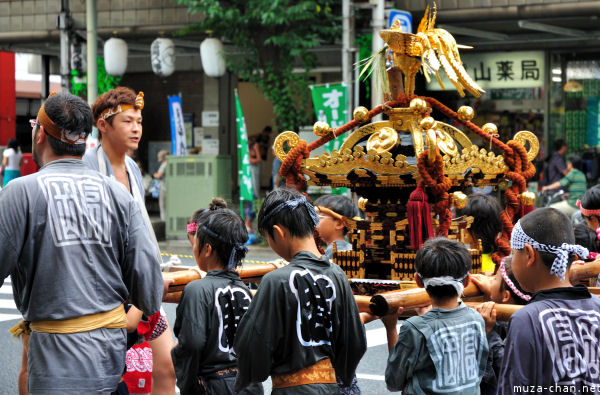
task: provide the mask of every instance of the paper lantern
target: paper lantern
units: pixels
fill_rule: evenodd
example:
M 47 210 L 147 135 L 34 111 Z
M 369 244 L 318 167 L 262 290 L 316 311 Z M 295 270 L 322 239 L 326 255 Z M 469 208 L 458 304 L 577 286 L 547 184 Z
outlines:
M 175 46 L 172 40 L 165 38 L 158 38 L 151 43 L 151 63 L 153 72 L 159 76 L 163 77 L 167 77 L 173 73 L 175 69 Z
M 201 60 L 204 71 L 209 77 L 220 77 L 224 75 L 225 71 L 225 61 L 223 57 L 223 45 L 219 39 L 215 38 L 206 38 L 200 45 Z
M 127 66 L 128 49 L 125 41 L 118 38 L 111 38 L 104 43 L 104 53 L 105 67 L 107 74 L 114 76 L 121 76 L 125 73 Z

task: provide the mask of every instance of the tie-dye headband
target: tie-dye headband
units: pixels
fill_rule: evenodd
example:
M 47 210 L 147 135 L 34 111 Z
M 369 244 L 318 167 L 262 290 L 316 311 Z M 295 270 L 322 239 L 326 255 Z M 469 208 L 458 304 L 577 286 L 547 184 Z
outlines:
M 313 205 L 309 203 L 305 196 L 301 195 L 303 196 L 290 200 L 281 203 L 272 210 L 265 216 L 264 220 L 266 220 L 270 217 L 274 216 L 284 208 L 287 207 L 292 211 L 301 206 L 305 206 L 308 212 L 311 217 L 314 227 L 319 223 L 319 218 Z
M 128 111 L 126 110 L 133 109 L 142 110 L 144 107 L 144 94 L 141 90 L 136 97 L 134 104 L 120 104 L 112 108 L 108 108 L 104 110 L 101 114 L 98 119 L 106 119 L 121 112 Z
M 200 230 L 204 233 L 208 234 L 212 238 L 219 240 L 227 244 L 232 244 L 232 248 L 227 266 L 229 270 L 233 270 L 241 259 L 236 259 L 239 253 L 243 252 L 244 254 L 248 252 L 248 248 L 242 243 L 233 244 L 229 241 L 223 238 L 214 232 L 203 225 L 200 225 Z
M 37 120 L 47 134 L 56 139 L 72 145 L 86 144 L 87 133 L 76 131 L 69 131 L 55 124 L 53 120 L 49 117 L 45 111 L 45 104 L 40 107 L 37 116 Z M 57 92 L 52 92 L 49 97 L 53 96 Z
M 196 222 L 192 222 L 187 224 L 187 233 L 190 234 L 195 234 L 197 229 L 197 224 Z
M 463 283 L 466 276 L 459 279 L 449 276 L 442 276 L 438 277 L 424 278 L 421 274 L 417 273 L 421 279 L 426 290 L 429 285 L 434 287 L 439 286 L 449 285 L 453 287 L 457 291 L 457 295 L 461 296 L 464 289 L 464 285 Z
M 520 291 L 513 281 L 511 279 L 507 273 L 506 270 L 505 260 L 503 259 L 500 264 L 499 269 L 499 270 L 504 281 L 513 293 L 523 300 L 527 302 L 531 300 L 531 296 L 527 295 Z
M 542 244 L 529 237 L 523 230 L 520 224 L 520 220 L 515 225 L 511 237 L 511 248 L 517 250 L 522 250 L 526 244 L 539 251 L 547 252 L 557 255 L 550 270 L 551 274 L 555 275 L 562 280 L 564 281 L 570 253 L 571 254 L 577 254 L 580 258 L 585 259 L 588 255 L 588 250 L 582 246 L 564 243 L 559 247 Z
M 577 206 L 580 210 L 583 216 L 591 216 L 593 215 L 600 216 L 600 209 L 587 209 L 582 206 L 581 200 L 577 200 L 576 204 Z

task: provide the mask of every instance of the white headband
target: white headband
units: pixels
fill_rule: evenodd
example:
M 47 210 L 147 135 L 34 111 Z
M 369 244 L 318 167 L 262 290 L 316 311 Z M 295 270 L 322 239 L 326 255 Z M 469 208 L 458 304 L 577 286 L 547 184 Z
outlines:
M 442 276 L 438 277 L 424 278 L 420 273 L 419 276 L 426 290 L 429 285 L 434 287 L 438 286 L 449 285 L 455 288 L 457 292 L 458 296 L 461 296 L 464 289 L 463 282 L 466 276 L 460 279 L 455 278 L 450 276 Z
M 523 250 L 526 243 L 534 249 L 541 251 L 547 252 L 557 255 L 550 270 L 551 274 L 555 275 L 562 280 L 564 281 L 570 253 L 571 254 L 576 254 L 583 259 L 587 258 L 589 253 L 587 249 L 579 245 L 564 243 L 559 247 L 542 244 L 529 237 L 523 230 L 520 224 L 520 220 L 514 226 L 511 236 L 511 248 L 517 250 Z

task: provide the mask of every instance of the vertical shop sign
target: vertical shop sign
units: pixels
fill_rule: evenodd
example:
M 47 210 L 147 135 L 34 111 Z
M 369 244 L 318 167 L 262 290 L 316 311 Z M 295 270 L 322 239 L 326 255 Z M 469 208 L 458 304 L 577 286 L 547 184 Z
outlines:
M 175 156 L 178 155 L 187 155 L 186 133 L 181 97 L 180 95 L 173 95 L 168 97 L 170 119 L 171 133 L 171 139 L 172 143 L 171 148 L 171 154 Z
M 331 128 L 335 129 L 343 125 L 347 122 L 348 113 L 347 108 L 347 88 L 345 83 L 335 84 L 313 85 L 310 88 L 316 117 L 318 121 L 327 122 Z M 341 136 L 325 144 L 325 149 L 330 152 L 335 149 L 339 149 L 343 142 L 343 137 Z
M 236 123 L 237 137 L 238 165 L 238 180 L 240 191 L 240 203 L 241 213 L 243 213 L 243 201 L 253 201 L 253 194 L 251 176 L 247 133 L 242 109 L 237 90 L 236 88 L 235 93 Z

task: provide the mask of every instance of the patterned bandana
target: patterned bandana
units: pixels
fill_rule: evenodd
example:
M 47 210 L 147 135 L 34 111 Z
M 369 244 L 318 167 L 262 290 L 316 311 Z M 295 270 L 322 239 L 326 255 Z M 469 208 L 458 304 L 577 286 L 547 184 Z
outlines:
M 517 250 L 522 250 L 526 244 L 529 244 L 532 248 L 537 250 L 551 253 L 557 255 L 550 270 L 551 274 L 555 275 L 562 280 L 564 281 L 570 253 L 571 254 L 577 254 L 580 258 L 585 259 L 588 255 L 588 250 L 582 246 L 564 243 L 559 247 L 555 246 L 551 246 L 539 243 L 527 235 L 523 230 L 519 220 L 514 227 L 511 237 L 511 248 Z
M 420 274 L 417 273 L 421 279 L 426 290 L 430 286 L 436 287 L 437 286 L 449 285 L 455 288 L 457 295 L 461 296 L 464 289 L 463 281 L 467 277 L 465 276 L 459 279 L 449 276 L 443 276 L 437 277 L 425 278 Z
M 264 221 L 281 211 L 283 208 L 288 207 L 292 211 L 300 206 L 304 206 L 308 211 L 311 217 L 314 227 L 319 223 L 319 218 L 316 211 L 314 206 L 310 203 L 308 201 L 305 196 L 302 195 L 301 197 L 283 202 L 277 206 L 270 212 L 266 215 Z
M 243 244 L 239 243 L 237 244 L 233 244 L 228 263 L 228 270 L 235 270 L 236 265 L 241 259 L 237 259 L 238 253 L 242 252 L 247 253 L 249 249 Z M 226 240 L 218 235 L 214 232 L 203 225 L 200 225 L 200 229 L 207 234 L 213 238 L 221 241 L 227 244 L 231 244 L 231 242 Z
M 501 264 L 500 262 L 499 270 L 503 279 L 506 284 L 511 290 L 513 293 L 523 300 L 527 302 L 531 301 L 531 296 L 525 294 L 519 290 L 515 284 L 510 278 L 506 271 L 505 260 L 506 259 L 502 259 Z
M 39 123 L 43 127 L 45 132 L 49 135 L 56 139 L 72 145 L 77 145 L 86 143 L 87 134 L 85 132 L 73 131 L 69 131 L 62 128 L 55 124 L 51 118 L 46 114 L 45 109 L 45 105 L 42 105 L 39 110 L 37 115 L 37 119 Z M 49 96 L 50 97 L 57 93 L 56 92 L 52 92 Z
M 142 110 L 144 107 L 144 94 L 141 90 L 137 96 L 134 104 L 120 104 L 112 108 L 108 108 L 103 111 L 99 117 L 99 119 L 106 119 L 121 112 L 128 111 L 126 110 L 133 109 Z

